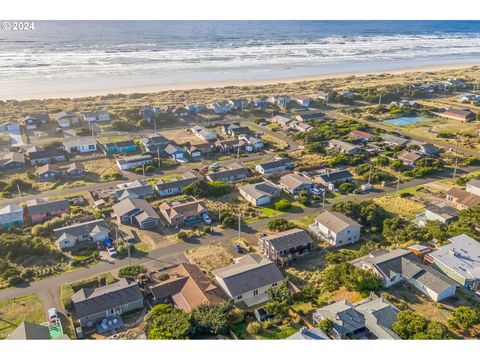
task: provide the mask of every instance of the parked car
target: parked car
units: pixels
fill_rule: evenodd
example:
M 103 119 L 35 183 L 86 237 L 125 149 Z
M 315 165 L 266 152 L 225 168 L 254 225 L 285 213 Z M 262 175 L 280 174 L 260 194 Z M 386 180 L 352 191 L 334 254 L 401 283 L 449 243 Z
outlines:
M 220 164 L 219 163 L 215 163 L 210 165 L 210 169 L 215 170 L 216 170 L 220 168 Z
M 113 246 L 109 246 L 108 248 L 107 246 L 107 251 L 110 256 L 114 256 L 117 255 L 117 251 L 116 250 Z
M 213 222 L 212 221 L 208 214 L 206 213 L 204 213 L 201 215 L 204 222 L 208 225 L 209 225 Z
M 243 248 L 239 245 L 238 244 L 234 244 L 234 249 L 235 249 L 237 253 L 242 254 L 244 252 Z
M 355 194 L 360 194 L 364 192 L 363 189 L 359 188 L 355 189 L 354 189 L 352 193 Z
M 323 195 L 324 191 L 324 189 L 322 188 L 317 187 L 313 187 L 311 190 L 311 193 L 314 195 Z
M 364 191 L 368 191 L 373 189 L 373 188 L 372 184 L 368 183 L 361 185 L 361 189 Z
M 49 321 L 50 321 L 54 320 L 58 318 L 58 314 L 56 308 L 51 308 L 49 309 L 48 310 L 48 317 Z

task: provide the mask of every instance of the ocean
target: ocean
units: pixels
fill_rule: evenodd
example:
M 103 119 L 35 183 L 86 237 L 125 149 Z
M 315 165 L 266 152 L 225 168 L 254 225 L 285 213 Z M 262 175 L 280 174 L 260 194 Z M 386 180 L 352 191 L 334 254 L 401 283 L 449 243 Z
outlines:
M 471 63 L 480 62 L 480 21 L 35 21 L 35 31 L 0 31 L 0 98 L 20 96 L 34 92 L 111 90 L 153 84 L 171 84 L 216 81 L 248 81 L 310 76 L 342 72 L 380 71 L 428 65 Z

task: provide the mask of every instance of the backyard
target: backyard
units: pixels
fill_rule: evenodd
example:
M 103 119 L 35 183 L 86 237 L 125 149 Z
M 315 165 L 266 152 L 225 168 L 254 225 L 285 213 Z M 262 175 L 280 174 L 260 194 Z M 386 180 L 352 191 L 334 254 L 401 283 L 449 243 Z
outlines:
M 0 339 L 4 339 L 19 325 L 24 321 L 30 322 L 38 324 L 43 323 L 45 319 L 41 302 L 37 296 L 33 295 L 27 295 L 25 296 L 11 299 L 0 303 Z

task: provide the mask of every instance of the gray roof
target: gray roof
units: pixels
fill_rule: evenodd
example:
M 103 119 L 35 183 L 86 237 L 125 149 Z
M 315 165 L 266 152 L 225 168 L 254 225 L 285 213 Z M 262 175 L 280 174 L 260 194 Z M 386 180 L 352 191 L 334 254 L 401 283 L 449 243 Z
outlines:
M 406 144 L 409 140 L 405 138 L 389 134 L 385 134 L 381 136 L 381 137 L 383 141 L 394 144 L 398 146 L 400 146 Z
M 135 180 L 128 183 L 117 185 L 116 193 L 118 198 L 121 199 L 132 196 L 140 197 L 144 197 L 153 194 L 153 190 L 151 186 L 142 180 Z
M 456 208 L 443 201 L 439 201 L 439 202 L 432 203 L 425 205 L 425 209 L 448 220 L 448 219 L 455 218 L 459 215 L 459 210 Z
M 208 173 L 206 176 L 212 181 L 215 181 L 220 180 L 234 176 L 238 176 L 242 175 L 247 176 L 249 175 L 249 169 L 245 167 L 241 166 L 243 167 L 239 167 L 222 171 Z
M 349 179 L 353 178 L 353 175 L 351 174 L 349 170 L 341 170 L 333 172 L 329 172 L 325 174 L 318 175 L 318 177 L 321 181 L 322 183 L 327 184 L 336 181 Z
M 480 179 L 473 179 L 469 181 L 468 180 L 467 185 L 469 185 L 475 187 L 480 187 Z
M 174 188 L 183 188 L 196 181 L 200 179 L 192 176 L 191 178 L 187 178 L 183 179 L 168 181 L 169 182 L 159 183 L 155 185 L 155 186 L 158 192 L 159 191 Z
M 307 329 L 306 327 L 302 327 L 299 331 L 287 338 L 287 340 L 329 340 L 328 336 L 321 330 L 318 328 Z
M 92 137 L 77 137 L 73 138 L 69 138 L 62 142 L 65 147 L 75 147 L 79 146 L 86 145 L 96 144 L 96 139 Z
M 133 210 L 139 210 L 145 212 L 149 216 L 158 220 L 159 216 L 146 200 L 142 199 L 137 199 L 127 198 L 112 206 L 113 211 L 114 211 L 116 216 L 123 216 L 129 213 Z
M 339 148 L 343 150 L 348 152 L 353 150 L 359 148 L 359 147 L 351 143 L 336 139 L 333 139 L 329 141 L 329 145 L 334 147 Z
M 109 231 L 107 224 L 104 219 L 95 220 L 86 222 L 63 227 L 54 229 L 53 231 L 54 235 L 57 240 L 64 234 L 71 235 L 69 236 L 77 237 L 87 233 L 89 234 L 96 228 L 97 228 L 103 231 Z
M 10 163 L 15 162 L 21 163 L 24 164 L 25 162 L 24 154 L 23 153 L 15 152 L 9 152 L 0 157 L 0 166 L 3 166 Z
M 342 336 L 352 332 L 365 326 L 365 319 L 363 314 L 359 312 L 354 309 L 353 305 L 346 300 L 342 300 L 326 306 L 319 309 L 317 312 L 323 319 L 329 319 L 333 321 L 333 328 L 336 332 Z
M 33 323 L 24 321 L 11 333 L 8 335 L 7 340 L 51 340 L 50 332 L 48 327 Z
M 164 151 L 168 154 L 171 155 L 178 152 L 184 153 L 184 150 L 178 146 L 174 144 L 171 143 L 166 146 Z
M 277 159 L 279 160 L 275 160 L 259 164 L 262 168 L 266 170 L 275 168 L 287 165 L 292 163 L 294 162 L 290 159 Z
M 298 246 L 313 243 L 313 240 L 305 230 L 295 228 L 272 235 L 266 236 L 261 239 L 265 242 L 269 242 L 273 247 L 276 251 L 280 251 L 289 249 Z
M 31 160 L 35 160 L 48 158 L 55 157 L 65 156 L 65 152 L 63 150 L 52 148 L 48 149 L 42 149 L 37 151 L 31 152 L 28 153 L 28 155 Z
M 36 203 L 27 205 L 28 213 L 30 215 L 42 214 L 44 213 L 68 209 L 69 208 L 69 204 L 68 200 L 55 200 L 53 201 L 40 202 L 38 200 Z
M 441 247 L 440 249 L 429 254 L 429 257 L 433 258 L 436 263 L 440 263 L 467 280 L 480 279 L 480 242 L 464 234 L 449 238 L 450 244 Z
M 312 183 L 311 179 L 301 174 L 296 173 L 293 173 L 282 176 L 280 179 L 280 183 L 290 189 L 294 189 L 300 186 L 307 185 L 311 185 Z
M 253 184 L 249 184 L 239 187 L 239 190 L 243 190 L 245 192 L 254 199 L 258 199 L 265 196 L 272 196 L 282 190 L 281 188 L 269 181 L 265 181 L 259 183 Z
M 84 288 L 76 292 L 72 297 L 72 299 L 77 317 L 81 318 L 99 313 L 115 307 L 143 299 L 143 296 L 137 283 L 123 278 L 117 282 L 109 285 L 97 288 Z
M 335 233 L 338 233 L 350 227 L 362 227 L 357 222 L 343 214 L 339 212 L 326 210 L 315 218 L 315 222 L 317 222 L 323 225 Z
M 219 269 L 213 270 L 212 273 L 217 277 L 222 279 L 225 284 L 226 288 L 225 290 L 233 297 L 282 281 L 284 277 L 276 265 L 271 261 L 256 254 L 247 254 L 238 259 L 236 263 Z

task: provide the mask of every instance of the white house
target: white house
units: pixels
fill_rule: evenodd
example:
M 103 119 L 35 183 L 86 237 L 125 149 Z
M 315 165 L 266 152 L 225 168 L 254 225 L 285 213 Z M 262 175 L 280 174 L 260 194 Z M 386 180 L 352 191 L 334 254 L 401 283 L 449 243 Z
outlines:
M 308 107 L 309 107 L 312 100 L 312 98 L 308 97 L 300 97 L 292 99 L 299 105 L 307 108 Z
M 269 300 L 268 290 L 277 287 L 284 279 L 284 277 L 276 265 L 271 261 L 257 254 L 249 254 L 236 259 L 234 264 L 221 268 L 212 271 L 216 281 L 221 288 L 234 303 L 242 302 L 249 307 L 265 302 Z
M 82 114 L 84 121 L 89 122 L 99 122 L 110 121 L 110 114 L 106 111 L 95 111 L 93 112 L 83 112 Z
M 473 179 L 466 183 L 466 188 L 465 190 L 470 193 L 475 195 L 480 196 L 480 180 L 474 179 Z
M 148 165 L 152 163 L 152 156 L 150 155 L 144 155 L 140 156 L 134 156 L 126 157 L 122 159 L 119 159 L 115 162 L 117 163 L 117 167 L 121 170 L 128 170 L 132 169 L 136 167 L 141 167 L 145 165 Z
M 271 203 L 272 198 L 280 196 L 282 188 L 279 186 L 267 180 L 259 183 L 251 184 L 244 185 L 239 187 L 239 191 L 240 195 L 254 206 L 258 206 L 265 205 Z
M 70 138 L 63 142 L 64 147 L 66 152 L 70 154 L 73 153 L 84 153 L 97 151 L 97 146 L 96 139 L 92 137 L 81 137 L 77 138 Z
M 56 241 L 57 245 L 61 250 L 65 250 L 73 248 L 82 243 L 85 243 L 91 245 L 102 242 L 108 239 L 110 234 L 110 231 L 104 219 L 100 219 L 82 223 L 76 224 L 59 228 L 53 230 L 53 234 Z
M 333 246 L 341 246 L 353 243 L 360 239 L 360 235 L 361 225 L 343 214 L 339 212 L 335 212 L 327 210 L 315 218 L 314 223 L 309 226 L 310 230 L 325 240 Z
M 216 102 L 209 105 L 209 108 L 213 110 L 214 113 L 219 114 L 223 114 L 228 113 L 232 111 L 232 107 L 228 101 L 218 101 L 220 102 Z
M 188 111 L 192 114 L 198 114 L 206 110 L 206 105 L 204 104 L 198 103 L 196 104 L 189 104 L 187 107 Z

